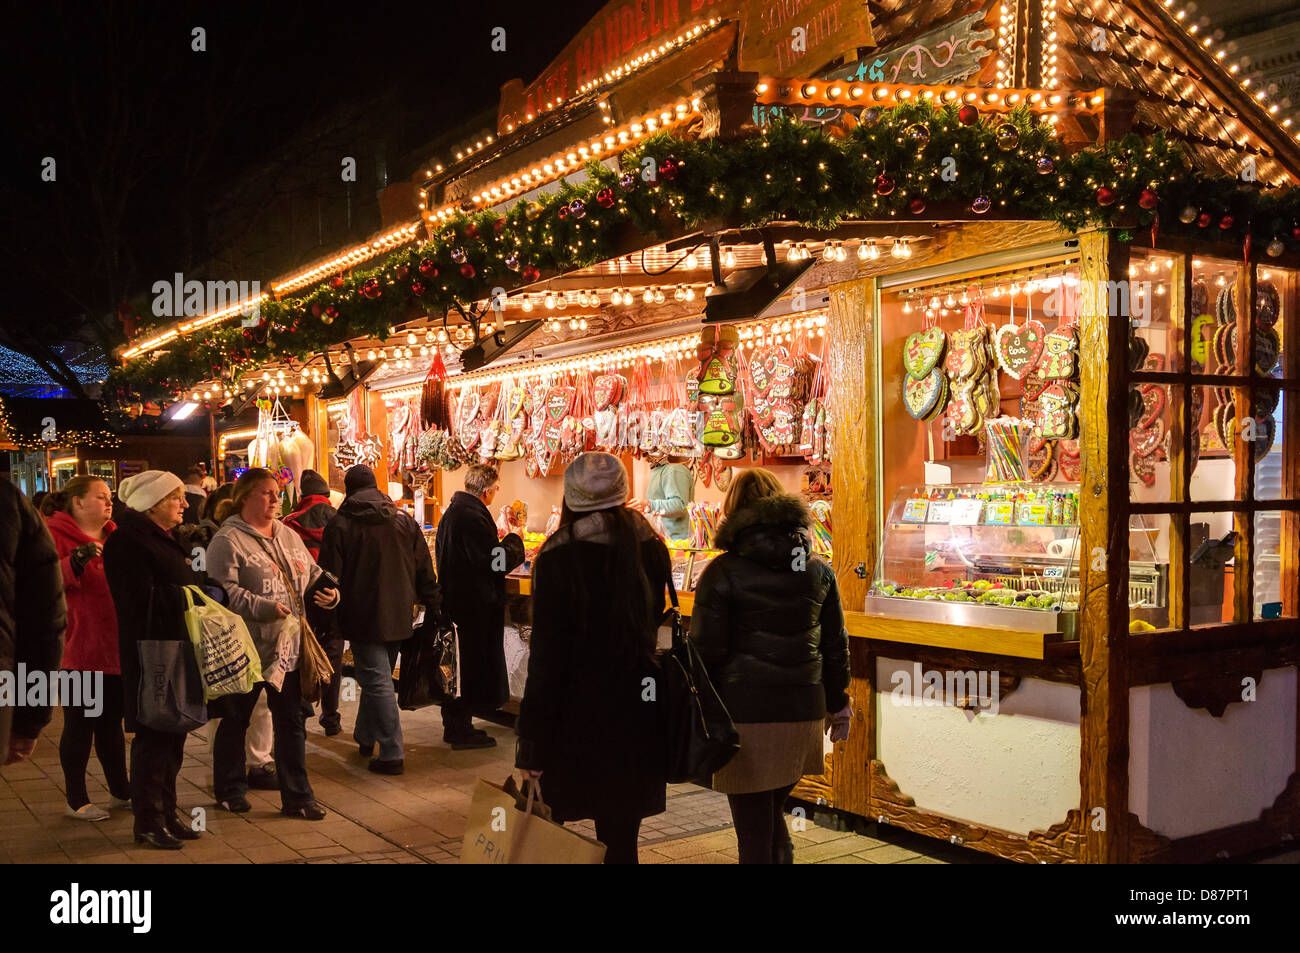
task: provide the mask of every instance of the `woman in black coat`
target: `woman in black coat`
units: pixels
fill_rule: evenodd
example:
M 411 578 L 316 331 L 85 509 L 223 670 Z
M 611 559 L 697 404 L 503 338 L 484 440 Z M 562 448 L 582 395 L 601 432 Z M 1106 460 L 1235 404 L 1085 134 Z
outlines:
M 146 471 L 123 480 L 118 495 L 125 505 L 118 527 L 104 544 L 103 557 L 106 576 L 117 614 L 126 730 L 135 734 L 131 749 L 131 786 L 135 841 L 161 849 L 180 849 L 183 840 L 198 839 L 187 818 L 177 815 L 176 781 L 182 762 L 187 733 L 158 731 L 136 722 L 141 673 L 136 642 L 141 639 L 187 641 L 182 586 L 204 583 L 205 577 L 193 567 L 191 553 L 176 540 L 173 531 L 181 524 L 185 509 L 184 487 L 178 476 L 162 471 Z
M 626 508 L 627 477 L 619 458 L 603 453 L 585 453 L 567 468 L 561 526 L 541 548 L 533 568 L 533 624 L 528 676 L 518 722 L 517 766 L 540 778 L 542 795 L 558 821 L 594 818 L 598 839 L 607 846 L 605 863 L 636 863 L 640 821 L 665 809 L 665 753 L 657 687 L 659 670 L 654 658 L 657 625 L 663 611 L 670 570 L 668 550 L 642 516 Z
M 784 823 L 784 802 L 801 775 L 822 773 L 825 721 L 830 717 L 832 741 L 847 738 L 851 710 L 846 692 L 849 683 L 848 644 L 835 576 L 828 565 L 811 555 L 810 514 L 801 500 L 785 493 L 777 478 L 766 469 L 746 469 L 736 477 L 724 501 L 724 517 L 714 544 L 725 551 L 703 571 L 696 593 L 689 632 L 742 738 L 738 755 L 713 777 L 713 787 L 728 795 L 736 830 L 741 863 L 792 863 L 794 850 Z

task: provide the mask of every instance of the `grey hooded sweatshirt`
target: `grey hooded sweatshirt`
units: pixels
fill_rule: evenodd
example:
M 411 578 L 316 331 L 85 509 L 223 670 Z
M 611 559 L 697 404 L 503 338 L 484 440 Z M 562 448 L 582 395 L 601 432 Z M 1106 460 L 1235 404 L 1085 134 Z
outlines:
M 206 549 L 207 574 L 226 590 L 230 608 L 244 619 L 259 652 L 264 672 L 268 677 L 277 663 L 277 649 L 285 672 L 296 670 L 302 642 L 279 648 L 280 636 L 291 622 L 278 616 L 275 607 L 278 602 L 293 612 L 295 605 L 304 602 L 303 595 L 322 573 L 298 534 L 278 521 L 273 523 L 273 538 L 264 537 L 238 515 L 227 518 Z M 291 597 L 286 590 L 283 575 L 277 565 L 277 559 L 290 573 L 297 598 Z

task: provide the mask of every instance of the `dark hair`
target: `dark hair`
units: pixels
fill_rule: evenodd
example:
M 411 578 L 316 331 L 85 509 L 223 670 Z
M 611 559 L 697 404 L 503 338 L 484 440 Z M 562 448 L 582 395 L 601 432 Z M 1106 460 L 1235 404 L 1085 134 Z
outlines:
M 217 514 L 220 504 L 228 500 L 232 497 L 235 488 L 233 483 L 224 483 L 209 495 L 205 501 L 201 518 L 220 524 L 224 518 L 218 518 Z M 225 515 L 229 515 L 228 511 Z
M 554 558 L 563 551 L 568 561 L 566 569 L 574 601 L 573 611 L 576 618 L 585 618 L 592 603 L 612 604 L 615 633 L 623 638 L 613 647 L 615 655 L 630 667 L 653 656 L 656 647 L 657 633 L 652 614 L 656 608 L 641 553 L 641 545 L 644 541 L 643 518 L 622 504 L 595 511 L 575 513 L 562 502 L 560 527 L 552 538 L 559 535 L 561 544 L 545 551 Z M 596 590 L 579 564 L 577 547 L 572 544 L 580 539 L 571 529 L 575 521 L 591 516 L 600 520 L 603 534 L 611 543 L 607 560 L 611 573 L 610 585 Z
M 271 480 L 279 487 L 279 481 L 270 470 L 262 468 L 250 468 L 243 473 L 233 485 L 233 490 L 230 497 L 217 505 L 214 514 L 218 523 L 222 523 L 230 516 L 240 512 L 244 503 L 258 484 L 265 480 Z
M 81 474 L 69 479 L 62 489 L 45 494 L 39 503 L 38 508 L 42 515 L 47 517 L 61 511 L 71 514 L 73 500 L 83 498 L 96 483 L 103 483 L 107 486 L 107 482 L 96 476 Z
M 187 470 L 186 475 L 188 477 L 202 477 L 203 473 L 198 466 L 192 466 Z
M 43 501 L 48 494 L 48 491 L 41 490 L 34 493 L 31 499 L 33 507 L 39 511 Z

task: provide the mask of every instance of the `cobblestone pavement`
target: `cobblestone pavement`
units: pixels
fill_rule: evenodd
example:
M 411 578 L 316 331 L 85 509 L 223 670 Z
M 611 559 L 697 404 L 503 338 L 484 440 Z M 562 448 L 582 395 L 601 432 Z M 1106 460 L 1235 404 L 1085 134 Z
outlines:
M 403 713 L 407 773 L 396 778 L 370 774 L 349 735 L 356 704 L 344 704 L 344 733 L 327 739 L 314 720 L 308 723 L 308 768 L 318 799 L 331 813 L 322 823 L 281 817 L 278 792 L 249 791 L 252 812 L 234 816 L 215 809 L 211 792 L 211 763 L 206 730 L 191 735 L 177 788 L 181 807 L 206 809 L 207 835 L 177 852 L 155 851 L 133 845 L 130 811 L 115 809 L 107 822 L 90 823 L 66 817 L 57 746 L 61 725 L 58 715 L 41 738 L 34 760 L 0 769 L 0 863 L 456 863 L 475 783 L 480 777 L 499 783 L 508 776 L 513 758 L 513 732 L 502 726 L 484 724 L 499 743 L 494 749 L 454 752 L 441 743 L 441 722 L 436 708 Z M 665 814 L 645 820 L 641 832 L 641 862 L 651 864 L 735 864 L 736 848 L 726 797 L 693 785 L 673 785 Z M 896 830 L 884 830 L 872 837 L 834 828 L 834 817 L 816 814 L 792 831 L 798 863 L 997 863 L 986 855 Z M 108 796 L 98 762 L 92 756 L 88 791 L 95 802 L 106 807 Z M 1299 852 L 1271 862 L 1295 862 Z M 589 823 L 573 826 L 593 837 Z

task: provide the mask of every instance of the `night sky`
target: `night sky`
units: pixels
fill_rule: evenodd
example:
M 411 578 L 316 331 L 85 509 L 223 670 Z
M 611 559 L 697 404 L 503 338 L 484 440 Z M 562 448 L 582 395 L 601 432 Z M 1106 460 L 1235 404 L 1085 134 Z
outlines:
M 150 282 L 181 267 L 192 218 L 296 126 L 328 114 L 348 97 L 367 98 L 392 87 L 415 108 L 412 116 L 393 116 L 394 137 L 424 143 L 496 104 L 500 83 L 515 77 L 531 81 L 602 5 L 601 0 L 567 0 L 549 5 L 498 0 L 412 3 L 199 2 L 6 2 L 0 48 L 7 77 L 0 220 L 5 292 L 0 302 L 0 333 L 75 333 L 79 314 L 108 313 L 123 295 L 147 291 Z M 507 52 L 491 52 L 492 29 L 506 28 Z M 205 27 L 207 52 L 193 52 L 191 30 Z M 56 158 L 54 183 L 41 180 L 46 156 Z

